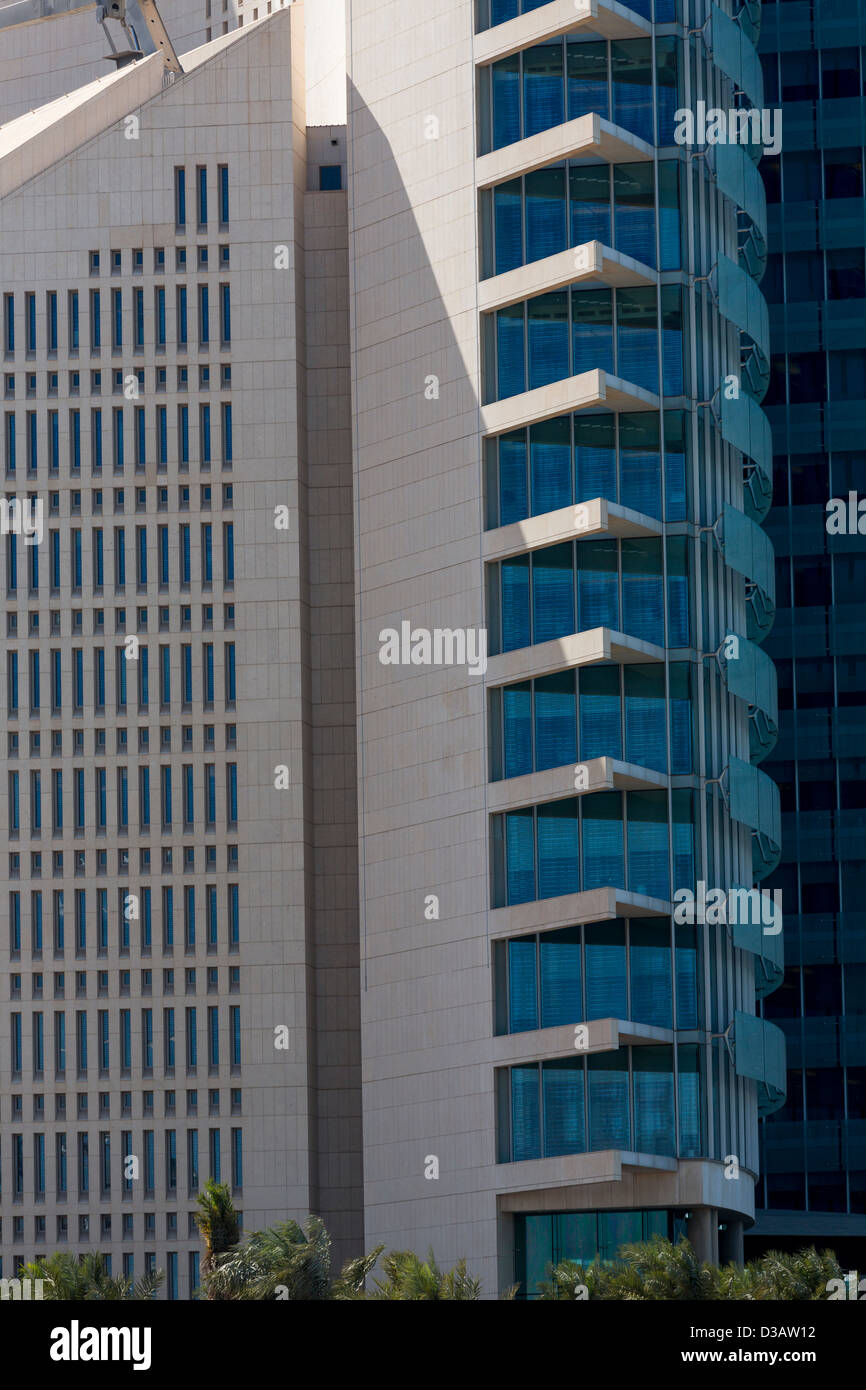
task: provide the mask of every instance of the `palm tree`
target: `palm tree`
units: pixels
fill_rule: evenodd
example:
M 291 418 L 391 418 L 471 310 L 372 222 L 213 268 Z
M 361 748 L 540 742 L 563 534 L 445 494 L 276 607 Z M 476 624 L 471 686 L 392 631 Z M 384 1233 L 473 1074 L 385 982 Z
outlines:
M 393 1251 L 381 1261 L 385 1279 L 374 1281 L 374 1291 L 366 1296 L 372 1300 L 429 1301 L 477 1301 L 480 1297 L 480 1281 L 467 1274 L 465 1259 L 461 1259 L 452 1270 L 445 1272 L 439 1269 L 431 1249 L 425 1263 L 412 1251 Z
M 44 1259 L 35 1261 L 24 1266 L 20 1277 L 43 1281 L 43 1299 L 51 1301 L 151 1301 L 165 1278 L 161 1270 L 148 1273 L 137 1282 L 126 1276 L 113 1276 L 108 1273 L 104 1257 L 100 1253 L 88 1252 L 79 1259 L 68 1251 L 54 1253 Z
M 246 1241 L 217 1256 L 208 1279 L 208 1296 L 222 1299 L 300 1301 L 348 1300 L 362 1297 L 365 1281 L 383 1248 L 379 1246 L 373 1254 L 349 1261 L 336 1281 L 331 1283 L 331 1242 L 323 1222 L 312 1215 L 302 1226 L 292 1220 L 268 1229 L 252 1232 Z
M 196 1223 L 205 1245 L 205 1252 L 201 1264 L 202 1283 L 206 1286 L 208 1298 L 219 1298 L 220 1294 L 211 1291 L 210 1280 L 218 1256 L 234 1247 L 239 1239 L 239 1225 L 228 1185 L 219 1183 L 209 1177 L 202 1192 L 198 1193 L 197 1202 L 200 1210 L 196 1215 Z
M 586 1266 L 570 1260 L 548 1267 L 546 1279 L 538 1284 L 538 1299 L 545 1301 L 585 1298 L 596 1300 L 652 1301 L 739 1300 L 826 1300 L 829 1281 L 842 1275 L 833 1252 L 810 1249 L 793 1254 L 771 1252 L 741 1268 L 733 1263 L 720 1267 L 699 1261 L 688 1241 L 683 1238 L 676 1244 L 657 1236 L 648 1242 L 621 1247 L 616 1261 L 603 1263 L 597 1258 Z

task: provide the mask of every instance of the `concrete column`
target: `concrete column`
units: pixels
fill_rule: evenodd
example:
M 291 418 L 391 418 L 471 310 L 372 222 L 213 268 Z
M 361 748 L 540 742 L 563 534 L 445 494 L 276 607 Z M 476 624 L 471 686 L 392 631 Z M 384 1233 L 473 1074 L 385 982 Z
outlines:
M 688 1223 L 688 1238 L 698 1258 L 714 1264 L 718 1263 L 718 1223 L 716 1209 L 703 1207 L 692 1211 Z

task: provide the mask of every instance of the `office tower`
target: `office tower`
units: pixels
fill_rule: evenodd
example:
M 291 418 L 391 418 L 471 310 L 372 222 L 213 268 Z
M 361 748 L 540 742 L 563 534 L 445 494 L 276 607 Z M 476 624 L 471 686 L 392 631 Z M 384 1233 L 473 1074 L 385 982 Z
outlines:
M 155 53 L 0 128 L 0 292 L 2 296 L 3 637 L 3 884 L 0 900 L 0 1236 L 3 1274 L 52 1249 L 104 1252 L 115 1274 L 165 1270 L 167 1298 L 188 1298 L 199 1282 L 196 1196 L 209 1175 L 229 1183 L 246 1229 L 317 1210 L 327 1221 L 339 1253 L 361 1245 L 357 939 L 346 216 L 337 133 L 305 129 L 303 7 L 292 6 L 183 55 L 184 75 L 172 81 Z
M 866 946 L 863 762 L 864 686 L 863 598 L 866 557 L 858 500 L 866 494 L 864 339 L 864 218 L 863 153 L 866 20 L 862 4 L 766 4 L 760 40 L 767 104 L 784 108 L 783 153 L 762 163 L 768 198 L 769 260 L 763 288 L 769 302 L 773 371 L 765 403 L 773 434 L 774 495 L 767 523 L 777 555 L 778 617 L 767 646 L 780 672 L 780 735 L 769 770 L 781 787 L 783 861 L 770 882 L 782 889 L 785 910 L 785 984 L 763 1006 L 788 1039 L 787 1104 L 764 1125 L 762 1174 L 756 1195 L 760 1211 L 748 1248 L 831 1246 L 846 1268 L 856 1268 L 866 1249 Z
M 784 1099 L 784 1040 L 755 1006 L 781 979 L 778 923 L 704 921 L 672 923 L 674 893 L 751 888 L 779 862 L 779 793 L 758 765 L 776 738 L 776 677 L 760 644 L 773 623 L 773 556 L 761 523 L 770 501 L 769 429 L 759 404 L 768 378 L 767 309 L 758 289 L 765 253 L 765 206 L 754 146 L 677 142 L 678 112 L 764 106 L 752 6 L 637 0 L 631 5 L 444 0 L 419 8 L 354 0 L 349 19 L 350 224 L 358 572 L 364 1174 L 367 1242 L 434 1250 L 444 1265 L 464 1254 L 489 1292 L 518 1280 L 531 1291 L 549 1259 L 613 1254 L 622 1241 L 685 1231 L 703 1257 L 736 1256 L 753 1213 L 758 1118 Z

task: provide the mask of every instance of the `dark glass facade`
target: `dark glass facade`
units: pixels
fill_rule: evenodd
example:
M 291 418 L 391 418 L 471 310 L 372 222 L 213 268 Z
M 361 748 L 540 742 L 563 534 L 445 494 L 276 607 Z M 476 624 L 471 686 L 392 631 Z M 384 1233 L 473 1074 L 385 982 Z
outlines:
M 834 1246 L 841 1259 L 866 1259 L 866 658 L 866 536 L 858 530 L 857 498 L 866 496 L 866 208 L 863 173 L 866 103 L 866 8 L 861 0 L 785 0 L 764 6 L 760 45 L 767 105 L 784 109 L 783 152 L 762 162 L 768 205 L 768 267 L 761 287 L 770 306 L 772 372 L 764 407 L 773 427 L 774 501 L 766 523 L 776 554 L 777 621 L 765 644 L 779 674 L 780 739 L 764 765 L 781 787 L 783 861 L 766 885 L 783 889 L 786 980 L 763 1004 L 763 1010 L 787 1035 L 787 1104 L 762 1122 L 762 1172 L 756 1189 L 757 1221 L 745 1251 L 820 1241 Z M 826 507 L 832 498 L 846 502 L 841 523 L 833 521 Z

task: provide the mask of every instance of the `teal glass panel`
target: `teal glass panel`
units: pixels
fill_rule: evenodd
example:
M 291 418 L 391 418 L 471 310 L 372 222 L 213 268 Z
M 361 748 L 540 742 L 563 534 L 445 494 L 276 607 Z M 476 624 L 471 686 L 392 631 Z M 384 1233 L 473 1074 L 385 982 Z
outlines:
M 528 389 L 533 389 L 569 376 L 569 354 L 568 303 L 567 292 L 563 290 L 535 297 L 527 302 L 527 334 L 529 370 L 528 377 Z
M 523 682 L 505 688 L 502 693 L 503 706 L 504 758 L 504 774 L 506 778 L 526 774 L 532 771 L 531 682 Z
M 685 1044 L 678 1047 L 679 1153 L 682 1158 L 699 1157 L 702 1151 L 702 1107 L 699 1050 L 695 1044 Z
M 655 1154 L 674 1155 L 676 1151 L 674 1097 L 674 1081 L 672 1067 L 672 1048 L 665 1046 L 632 1048 L 633 1109 L 635 1128 L 635 1149 L 639 1152 Z
M 672 1008 L 672 955 L 669 925 L 665 924 L 632 923 L 630 933 L 631 1017 L 635 1022 L 666 1028 L 673 1027 Z
M 605 289 L 580 291 L 572 289 L 572 371 L 575 376 L 590 370 L 603 370 L 610 373 L 614 373 L 614 355 L 612 309 L 612 291 Z
M 654 175 L 654 167 L 650 162 L 614 166 L 613 173 L 615 232 L 615 246 L 618 251 L 655 269 L 657 259 Z
M 621 415 L 619 421 L 620 464 L 621 483 L 619 499 L 622 505 L 657 519 L 662 519 L 661 458 L 659 440 L 659 416 L 653 413 Z
M 605 1018 L 628 1019 L 625 926 L 620 920 L 615 922 L 588 924 L 585 928 L 586 1020 Z
M 536 939 L 531 937 L 508 941 L 509 1032 L 517 1032 L 537 1029 L 539 1025 L 537 996 Z
M 664 582 L 662 574 L 661 542 L 656 538 L 635 540 L 623 540 L 622 545 L 622 612 L 623 631 L 644 641 L 662 644 L 664 628 Z
M 670 770 L 673 775 L 688 774 L 692 769 L 692 731 L 691 674 L 688 663 L 670 663 L 669 670 L 670 761 Z
M 559 545 L 548 547 L 533 553 L 532 563 L 533 641 L 539 643 L 576 632 L 574 604 L 574 547 L 570 541 Z
M 578 503 L 600 497 L 616 501 L 616 467 L 615 424 L 613 415 L 574 416 L 575 474 L 575 501 Z
M 544 1127 L 544 1156 L 583 1152 L 586 1147 L 584 1105 L 584 1071 L 582 1059 L 567 1058 L 544 1062 L 542 1066 L 542 1080 Z
M 537 1065 L 513 1067 L 510 1072 L 511 1088 L 511 1161 L 520 1161 L 541 1157 L 539 1070 Z
M 564 250 L 567 245 L 566 170 L 564 165 L 554 165 L 526 173 L 525 178 L 525 209 L 526 261 L 531 262 Z M 520 234 L 518 216 L 517 233 L 518 239 Z
M 658 308 L 655 288 L 619 289 L 616 297 L 617 341 L 616 372 L 619 377 L 652 392 L 659 392 L 658 338 Z
M 524 519 L 528 514 L 528 494 L 526 448 L 526 432 L 521 430 L 498 437 L 499 489 L 499 507 L 498 524 L 502 526 Z
M 696 930 L 694 926 L 683 924 L 676 926 L 676 978 L 677 1000 L 677 1028 L 682 1029 L 689 1029 L 698 1027 L 698 976 Z
M 574 671 L 563 671 L 535 680 L 535 770 L 539 771 L 575 762 L 577 758 L 577 708 Z
M 595 1055 L 588 1058 L 589 1146 L 590 1151 L 609 1149 L 631 1150 L 627 1052 L 621 1052 Z
M 579 756 L 583 761 L 603 756 L 622 757 L 621 706 L 619 668 L 611 666 L 584 669 L 579 676 L 580 724 Z
M 545 804 L 537 807 L 538 877 L 538 895 L 540 899 L 579 892 L 579 843 L 577 802 L 574 797 L 563 801 Z
M 667 797 L 665 792 L 633 792 L 626 793 L 628 821 L 628 887 L 630 891 L 664 899 L 670 898 Z
M 589 113 L 597 113 L 606 119 L 609 114 L 607 58 L 607 45 L 603 42 L 587 42 L 567 41 L 567 85 L 568 119 L 572 120 Z
M 662 665 L 649 666 L 624 666 L 625 734 L 625 760 L 659 772 L 667 772 L 667 707 L 665 691 L 665 671 Z
M 507 867 L 507 901 L 508 905 L 535 900 L 534 833 L 532 808 L 527 808 L 508 813 L 505 818 L 506 863 Z
M 579 543 L 577 547 L 578 583 L 578 632 L 601 626 L 607 626 L 619 631 L 618 580 L 618 558 L 616 540 L 608 540 Z
M 607 246 L 612 245 L 610 198 L 610 167 L 605 164 L 581 165 L 569 164 L 570 245 L 575 246 L 596 240 Z
M 533 424 L 529 429 L 532 515 L 540 515 L 567 506 L 571 503 L 573 489 L 570 420 L 565 416 Z
M 583 1017 L 581 982 L 581 928 L 575 927 L 555 932 L 543 933 L 539 939 L 540 980 L 541 984 L 541 1027 L 546 1028 L 580 1021 Z
M 585 797 L 582 803 L 583 891 L 609 886 L 625 888 L 624 849 L 621 794 L 617 792 L 604 792 Z

